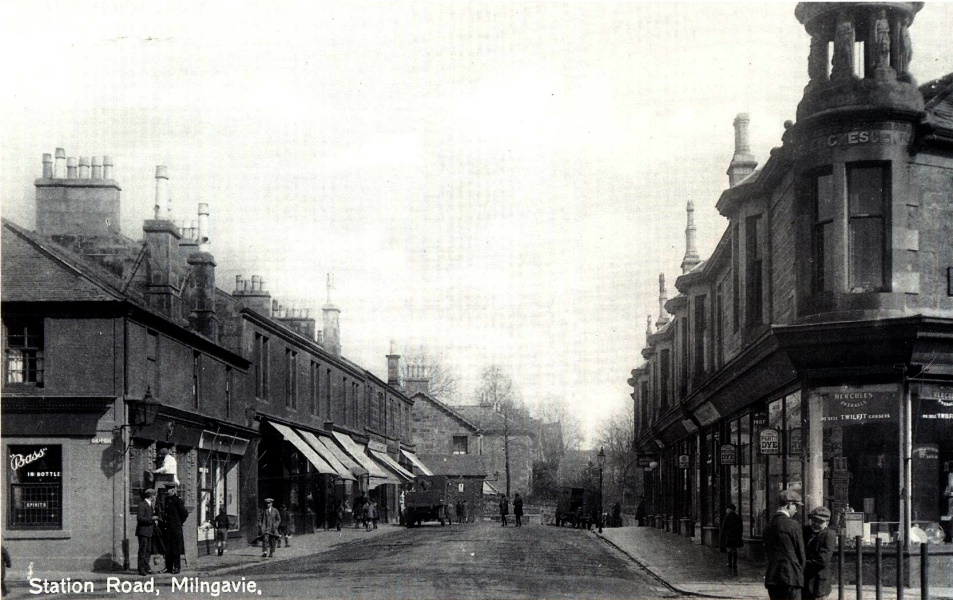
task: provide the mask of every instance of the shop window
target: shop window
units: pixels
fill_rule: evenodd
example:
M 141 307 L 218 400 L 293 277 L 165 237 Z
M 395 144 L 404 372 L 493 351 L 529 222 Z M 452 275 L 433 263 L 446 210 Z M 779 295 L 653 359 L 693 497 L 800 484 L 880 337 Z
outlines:
M 884 279 L 886 253 L 885 240 L 885 214 L 887 182 L 887 171 L 882 164 L 869 165 L 848 165 L 847 174 L 849 237 L 849 288 L 851 292 L 874 292 L 886 290 Z
M 43 388 L 44 378 L 44 340 L 42 319 L 36 318 L 13 318 L 3 317 L 3 323 L 5 338 L 5 359 L 4 364 L 5 376 L 4 380 L 6 384 L 28 384 Z
M 452 440 L 453 444 L 453 448 L 452 453 L 456 455 L 463 455 L 468 454 L 468 436 L 453 436 Z
M 834 266 L 838 256 L 833 245 L 835 239 L 834 232 L 834 224 L 835 212 L 833 176 L 829 170 L 813 176 L 811 184 L 811 197 L 814 215 L 812 236 L 813 271 L 813 289 L 814 293 L 832 290 L 832 286 L 834 282 Z
M 911 458 L 912 482 L 911 499 L 912 519 L 915 525 L 927 532 L 937 529 L 943 531 L 945 543 L 953 543 L 953 389 L 943 386 L 923 384 L 913 405 L 914 424 L 913 428 L 914 438 Z
M 199 530 L 199 540 L 214 539 L 214 519 L 218 514 L 220 509 L 224 506 L 228 519 L 230 532 L 238 530 L 240 525 L 239 492 L 239 462 L 238 457 L 223 453 L 204 450 L 199 452 L 198 483 L 198 498 L 196 510 L 196 523 Z
M 8 447 L 9 499 L 8 528 L 12 530 L 56 530 L 63 528 L 63 454 L 61 445 L 45 444 L 12 444 Z

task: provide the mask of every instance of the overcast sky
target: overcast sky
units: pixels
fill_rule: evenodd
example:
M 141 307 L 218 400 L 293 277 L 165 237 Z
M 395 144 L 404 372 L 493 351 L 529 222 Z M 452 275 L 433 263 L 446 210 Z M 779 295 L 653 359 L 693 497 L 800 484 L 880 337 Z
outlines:
M 564 396 L 579 407 L 589 428 L 629 403 L 628 372 L 642 362 L 646 315 L 658 318 L 658 273 L 665 273 L 671 297 L 685 247 L 685 203 L 695 201 L 699 252 L 707 258 L 728 224 L 714 209 L 733 150 L 733 117 L 749 112 L 752 149 L 760 163 L 777 144 L 807 81 L 808 36 L 794 17 L 794 4 L 459 2 L 146 2 L 2 0 L 0 33 L 4 47 L 0 173 L 4 216 L 31 229 L 35 225 L 33 180 L 41 174 L 41 156 L 63 146 L 69 156 L 110 155 L 122 190 L 122 231 L 139 240 L 143 219 L 152 218 L 155 165 L 169 166 L 173 220 L 194 220 L 198 202 L 209 203 L 211 239 L 219 286 L 231 292 L 236 275 L 261 275 L 274 298 L 317 314 L 326 300 L 325 273 L 334 272 L 344 355 L 385 378 L 389 339 L 400 348 L 424 346 L 458 374 L 462 395 L 469 396 L 483 367 L 496 362 L 511 372 L 528 403 L 544 395 Z M 926 4 L 911 29 L 914 48 L 912 71 L 920 84 L 953 71 L 953 3 Z

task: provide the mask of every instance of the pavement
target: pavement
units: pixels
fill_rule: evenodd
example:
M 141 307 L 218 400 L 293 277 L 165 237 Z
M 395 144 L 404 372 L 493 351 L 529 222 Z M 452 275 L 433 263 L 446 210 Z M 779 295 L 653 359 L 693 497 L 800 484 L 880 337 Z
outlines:
M 740 599 L 754 598 L 767 599 L 767 591 L 764 586 L 764 565 L 738 557 L 738 575 L 728 574 L 727 556 L 716 549 L 695 543 L 691 539 L 650 527 L 603 528 L 603 533 L 596 535 L 624 553 L 672 590 L 687 595 L 702 597 Z M 953 600 L 953 588 L 938 588 L 931 586 L 928 597 L 932 600 Z M 880 590 L 884 600 L 897 600 L 896 587 L 886 585 Z M 923 598 L 920 588 L 905 588 L 903 598 L 912 600 Z M 861 598 L 877 598 L 875 586 L 862 586 Z M 845 587 L 844 599 L 857 600 L 856 587 L 850 585 Z M 831 599 L 837 598 L 838 591 L 835 579 Z

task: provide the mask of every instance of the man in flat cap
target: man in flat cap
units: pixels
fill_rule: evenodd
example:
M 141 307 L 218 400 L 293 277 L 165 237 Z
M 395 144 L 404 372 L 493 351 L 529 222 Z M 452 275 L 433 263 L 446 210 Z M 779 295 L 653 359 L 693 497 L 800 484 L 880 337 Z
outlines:
M 274 498 L 265 498 L 266 507 L 261 514 L 259 521 L 259 535 L 262 536 L 262 557 L 273 557 L 276 544 L 279 537 L 279 527 L 281 523 L 281 517 L 279 511 L 273 506 Z
M 836 544 L 836 534 L 828 526 L 831 516 L 831 512 L 826 506 L 820 506 L 813 509 L 809 514 L 810 523 L 804 527 L 803 531 L 806 551 L 806 561 L 804 569 L 804 585 L 802 591 L 802 600 L 812 600 L 825 598 L 832 592 L 832 586 L 828 578 L 828 568 L 832 554 Z
M 149 562 L 152 552 L 152 543 L 155 532 L 155 524 L 158 519 L 155 515 L 153 504 L 156 496 L 156 490 L 151 488 L 145 491 L 137 509 L 137 519 L 136 534 L 138 541 L 138 573 L 144 576 L 152 573 Z
M 800 494 L 793 490 L 782 490 L 778 496 L 777 502 L 779 507 L 766 526 L 763 533 L 764 546 L 767 562 L 765 585 L 772 600 L 799 600 L 804 582 L 805 547 L 801 526 L 794 519 L 798 509 L 798 505 L 802 505 Z

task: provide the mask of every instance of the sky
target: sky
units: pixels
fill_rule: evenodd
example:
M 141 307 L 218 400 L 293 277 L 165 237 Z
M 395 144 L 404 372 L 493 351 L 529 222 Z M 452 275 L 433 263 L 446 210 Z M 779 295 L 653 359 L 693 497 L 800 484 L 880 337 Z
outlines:
M 578 409 L 590 440 L 600 425 L 631 403 L 626 378 L 641 361 L 647 318 L 658 319 L 658 275 L 664 272 L 670 298 L 685 250 L 686 202 L 694 201 L 698 252 L 707 258 L 728 224 L 715 210 L 734 148 L 733 117 L 748 112 L 751 150 L 762 163 L 794 114 L 807 79 L 808 36 L 794 17 L 794 3 L 490 2 L 437 1 L 375 2 L 168 2 L 3 0 L 0 4 L 0 41 L 6 57 L 0 94 L 0 194 L 3 217 L 32 229 L 35 225 L 34 180 L 42 174 L 42 155 L 62 146 L 69 156 L 111 155 L 122 192 L 122 233 L 140 240 L 143 220 L 153 218 L 155 165 L 169 167 L 173 221 L 196 221 L 198 202 L 210 204 L 210 238 L 219 288 L 232 291 L 236 275 L 263 277 L 272 296 L 287 307 L 310 308 L 317 319 L 327 299 L 326 273 L 334 273 L 333 301 L 340 309 L 343 355 L 386 379 L 386 355 L 393 339 L 398 350 L 423 348 L 456 374 L 462 401 L 473 392 L 483 367 L 496 363 L 511 374 L 526 403 L 557 396 Z M 911 71 L 920 84 L 953 71 L 953 3 L 927 3 L 910 29 L 914 47 Z

